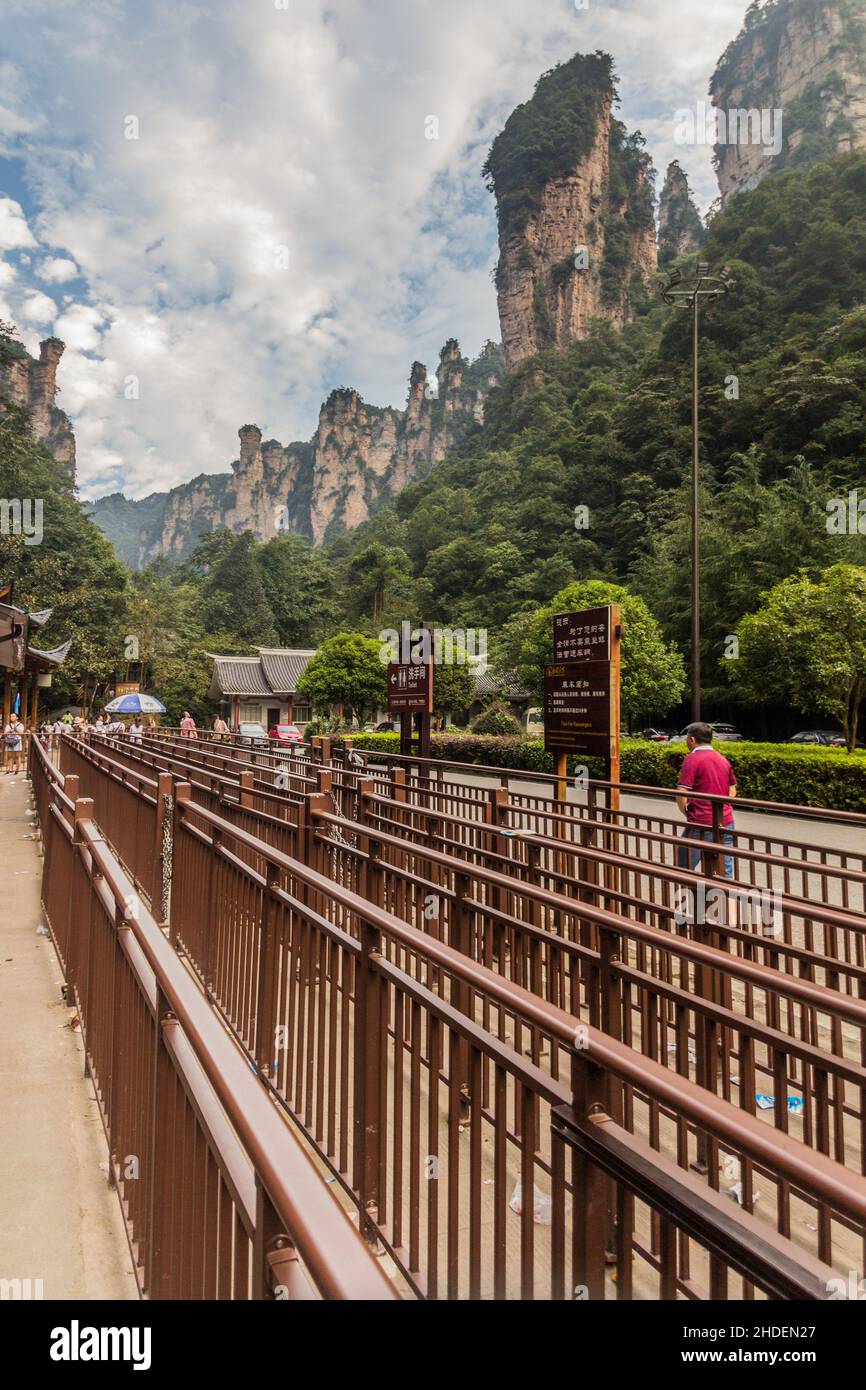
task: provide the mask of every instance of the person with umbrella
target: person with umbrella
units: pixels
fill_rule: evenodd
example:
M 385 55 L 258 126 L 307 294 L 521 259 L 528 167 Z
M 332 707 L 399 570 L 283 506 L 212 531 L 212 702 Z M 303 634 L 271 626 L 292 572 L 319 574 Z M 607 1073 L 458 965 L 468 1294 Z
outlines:
M 165 706 L 153 696 L 134 692 L 117 698 L 107 704 L 106 709 L 115 715 L 129 714 L 135 717 L 128 731 L 131 741 L 141 743 L 142 731 L 141 714 L 165 713 Z M 148 721 L 147 736 L 155 736 L 156 726 L 152 718 Z

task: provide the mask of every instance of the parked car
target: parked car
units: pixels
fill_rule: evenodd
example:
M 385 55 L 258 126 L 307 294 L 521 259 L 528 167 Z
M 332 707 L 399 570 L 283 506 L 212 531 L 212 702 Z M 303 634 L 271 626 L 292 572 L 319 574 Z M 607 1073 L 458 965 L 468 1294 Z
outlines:
M 387 720 L 381 722 L 375 726 L 374 732 L 379 733 L 395 733 L 399 731 L 399 726 L 397 722 L 392 720 Z
M 261 723 L 249 722 L 244 722 L 239 724 L 236 732 L 240 743 L 255 746 L 266 746 L 268 741 L 266 730 Z
M 713 742 L 732 742 L 743 741 L 743 735 L 731 724 L 718 722 L 710 722 L 709 727 L 713 730 Z M 668 741 L 674 743 L 685 743 L 688 725 L 680 733 L 672 736 Z
M 826 746 L 840 748 L 846 748 L 846 741 L 844 735 L 839 731 L 817 730 L 807 730 L 796 734 L 786 741 L 801 745 Z M 855 747 L 860 748 L 864 747 L 863 741 L 857 740 Z
M 666 742 L 676 737 L 676 730 L 668 728 L 654 727 L 645 728 L 642 732 L 642 737 L 650 741 L 657 742 Z
M 297 725 L 289 723 L 284 724 L 275 724 L 268 732 L 268 738 L 279 742 L 293 744 L 299 744 L 303 743 L 303 735 Z

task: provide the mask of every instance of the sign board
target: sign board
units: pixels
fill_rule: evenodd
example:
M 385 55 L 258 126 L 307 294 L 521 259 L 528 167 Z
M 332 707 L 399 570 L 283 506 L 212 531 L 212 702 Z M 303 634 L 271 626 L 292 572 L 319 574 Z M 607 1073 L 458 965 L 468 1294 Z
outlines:
M 0 603 L 0 667 L 20 672 L 24 669 L 29 621 L 28 612 L 6 604 Z
M 429 662 L 412 664 L 389 663 L 387 671 L 388 705 L 389 714 L 397 713 L 432 712 L 433 702 L 433 663 Z
M 129 694 L 138 693 L 140 690 L 140 682 L 134 681 L 120 682 L 116 683 L 114 688 L 115 698 L 122 697 Z
M 610 662 L 579 660 L 547 664 L 544 669 L 544 737 L 546 750 L 555 753 L 574 753 L 595 754 L 608 758 L 611 753 L 611 738 L 616 729 L 616 691 Z
M 555 663 L 572 662 L 607 662 L 611 660 L 611 640 L 612 626 L 610 606 L 602 606 L 573 613 L 556 615 L 553 621 L 553 659 Z

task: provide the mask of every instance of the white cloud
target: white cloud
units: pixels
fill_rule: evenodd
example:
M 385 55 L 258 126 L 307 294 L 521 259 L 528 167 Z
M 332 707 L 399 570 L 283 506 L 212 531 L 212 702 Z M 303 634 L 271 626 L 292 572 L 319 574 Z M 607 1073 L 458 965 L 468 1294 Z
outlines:
M 24 323 L 38 327 L 49 325 L 54 321 L 57 311 L 54 301 L 46 295 L 38 291 L 26 294 L 18 311 L 18 316 Z
M 488 145 L 517 101 L 527 100 L 540 73 L 576 52 L 603 48 L 615 54 L 625 123 L 643 126 L 661 174 L 669 158 L 680 158 L 704 205 L 716 195 L 708 150 L 675 146 L 673 111 L 703 99 L 714 62 L 740 26 L 746 0 L 687 0 L 649 8 L 640 0 L 592 0 L 587 12 L 567 0 L 351 0 L 293 0 L 286 11 L 268 1 L 155 0 L 132 8 L 116 0 L 6 0 L 4 26 L 11 71 L 3 90 L 19 117 L 13 151 L 23 159 L 43 283 L 59 283 L 78 271 L 89 291 L 64 306 L 53 330 L 68 343 L 60 371 L 64 408 L 74 415 L 82 488 L 95 492 L 117 474 L 133 496 L 224 468 L 237 452 L 237 427 L 251 420 L 284 442 L 311 435 L 321 399 L 337 384 L 354 385 L 373 403 L 403 404 L 410 363 L 416 357 L 435 368 L 439 346 L 453 334 L 469 354 L 499 333 L 490 269 L 496 252 L 493 205 L 479 178 Z M 4 227 L 18 248 L 37 247 L 18 205 L 9 199 Z M 439 117 L 439 140 L 424 139 L 428 115 Z M 126 400 L 123 382 L 138 377 L 138 400 Z M 129 115 L 139 118 L 139 139 L 124 138 Z M 288 268 L 280 268 L 279 247 L 288 248 Z
M 0 251 L 5 251 L 35 246 L 37 244 L 29 228 L 21 205 L 9 197 L 0 197 Z
M 51 256 L 44 259 L 40 264 L 36 272 L 39 278 L 47 283 L 63 283 L 78 276 L 78 268 L 74 261 L 67 258 Z
M 62 339 L 69 349 L 84 351 L 93 351 L 99 348 L 101 339 L 100 327 L 104 316 L 99 310 L 87 305 L 73 304 L 62 313 L 55 323 L 55 334 Z

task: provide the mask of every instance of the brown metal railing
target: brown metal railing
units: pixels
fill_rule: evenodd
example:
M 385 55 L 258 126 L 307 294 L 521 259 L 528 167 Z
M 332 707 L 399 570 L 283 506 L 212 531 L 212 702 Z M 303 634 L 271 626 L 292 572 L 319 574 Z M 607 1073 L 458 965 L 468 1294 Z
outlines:
M 467 825 L 485 823 L 491 791 L 496 787 L 507 791 L 507 811 L 503 812 L 502 826 L 573 842 L 605 832 L 607 844 L 633 859 L 676 867 L 678 851 L 683 848 L 682 823 L 671 814 L 675 795 L 672 789 L 623 784 L 619 789 L 623 800 L 632 797 L 656 804 L 659 811 L 609 807 L 611 783 L 590 779 L 577 795 L 582 799 L 564 803 L 556 799 L 557 781 L 550 774 L 349 749 L 330 739 L 315 739 L 308 755 L 305 749 L 254 750 L 236 741 L 221 744 L 202 739 L 201 746 L 218 751 L 225 763 L 252 767 L 257 777 L 286 764 L 311 777 L 323 765 L 332 773 L 331 789 L 341 813 L 354 819 L 357 810 L 355 796 L 359 775 L 374 779 L 384 794 L 389 794 L 396 774 L 400 778 L 402 800 L 441 816 L 451 816 L 464 822 L 462 838 L 472 835 Z M 737 797 L 736 812 L 763 816 L 776 825 L 764 832 L 738 825 L 733 834 L 733 847 L 697 845 L 705 860 L 720 852 L 735 857 L 737 878 L 753 887 L 777 891 L 861 913 L 866 912 L 866 815 Z M 784 822 L 801 822 L 805 831 L 837 827 L 842 835 L 861 834 L 858 848 L 823 844 L 794 836 Z M 173 748 L 191 743 L 161 730 L 153 746 L 161 741 Z M 726 798 L 702 797 L 715 808 L 717 823 Z M 291 788 L 300 793 L 313 788 L 298 781 Z M 481 777 L 487 785 L 471 786 L 471 779 Z M 351 757 L 365 764 L 359 768 L 347 761 Z
M 860 1172 L 866 1159 L 862 1141 L 866 1048 L 865 969 L 792 942 L 805 933 L 810 941 L 823 930 L 837 949 L 851 939 L 862 956 L 863 920 L 783 898 L 778 905 L 785 932 L 762 937 L 762 921 L 729 924 L 727 915 L 713 926 L 677 923 L 673 898 L 685 884 L 694 894 L 723 882 L 687 871 L 650 866 L 649 878 L 661 891 L 630 892 L 623 882 L 633 871 L 615 852 L 504 835 L 493 820 L 478 824 L 478 843 L 469 849 L 447 834 L 455 817 L 435 816 L 381 797 L 362 780 L 359 793 L 363 825 L 335 817 L 330 796 L 300 800 L 290 842 L 274 838 L 268 818 L 249 810 L 243 820 L 231 800 L 205 803 L 235 824 L 289 854 L 298 855 L 342 886 L 359 890 L 371 852 L 376 856 L 376 891 L 383 906 L 571 1012 L 587 1019 L 754 1114 L 765 1105 L 764 1118 Z M 316 908 L 356 936 L 360 928 L 328 894 Z M 523 843 L 532 854 L 529 863 L 491 852 L 491 843 L 509 851 Z M 235 854 L 265 873 L 248 848 L 236 845 Z M 247 1042 L 250 1008 L 234 1017 Z M 500 792 L 489 798 L 494 811 L 505 805 Z M 633 870 L 646 881 L 644 865 Z M 554 872 L 545 865 L 559 858 Z
M 43 899 L 46 917 L 81 1024 L 84 1047 L 110 1149 L 110 1176 L 118 1191 L 140 1290 L 154 1298 L 394 1298 L 396 1290 L 322 1181 L 321 1174 L 290 1131 L 141 900 L 93 818 L 93 801 L 73 796 L 76 778 L 59 776 L 35 740 L 31 740 L 30 765 L 45 848 Z M 118 820 L 131 814 L 128 801 L 113 801 L 110 808 Z M 99 776 L 109 781 L 116 775 L 103 765 Z M 128 843 L 141 852 L 145 843 L 133 836 Z
M 745 1278 L 740 1295 L 794 1296 L 770 1278 L 770 1267 L 798 1272 L 800 1296 L 819 1296 L 813 1268 L 804 1294 L 804 1271 L 813 1257 L 862 1268 L 863 1179 L 825 1156 L 830 1128 L 826 1078 L 832 1074 L 833 1126 L 846 1111 L 845 1086 L 862 1100 L 861 1070 L 805 1051 L 794 1034 L 759 1038 L 762 1047 L 778 1042 L 777 1078 L 788 1084 L 788 1058 L 799 1064 L 816 1116 L 812 1150 L 785 1133 L 777 1102 L 773 1126 L 690 1081 L 689 1037 L 697 1031 L 706 1043 L 736 1034 L 747 1088 L 757 1035 L 707 992 L 679 997 L 666 979 L 635 980 L 609 952 L 606 961 L 580 933 L 549 942 L 570 957 L 568 971 L 547 971 L 552 979 L 597 972 L 626 996 L 642 987 L 646 1037 L 653 1035 L 660 1003 L 675 1051 L 641 1054 L 532 992 L 539 937 L 515 950 L 513 942 L 537 922 L 505 922 L 497 961 L 490 948 L 497 935 L 472 923 L 486 903 L 470 904 L 465 883 L 453 893 L 450 945 L 382 910 L 398 877 L 385 853 L 406 854 L 407 843 L 337 817 L 326 795 L 313 805 L 299 842 L 303 857 L 325 854 L 340 883 L 281 853 L 179 791 L 175 808 L 172 931 L 218 1006 L 258 1063 L 261 1076 L 319 1148 L 418 1290 L 432 1295 L 564 1296 L 577 1284 L 598 1296 L 730 1296 L 734 1271 Z M 643 928 L 647 955 L 669 951 L 691 971 L 744 980 L 743 964 L 717 951 Z M 547 906 L 613 932 L 634 932 L 640 925 L 568 899 Z M 515 892 L 514 882 L 441 854 L 449 873 L 494 893 Z M 804 985 L 790 993 L 797 1007 L 855 1008 L 856 1002 Z M 754 989 L 773 996 L 798 983 L 754 966 Z M 593 1187 L 606 1197 L 588 1233 L 582 1194 Z M 617 1014 L 606 989 L 591 991 L 608 1029 Z M 550 1227 L 536 1220 L 522 1195 L 539 1188 Z M 719 1186 L 735 1176 L 746 1211 L 719 1194 Z M 719 1233 L 746 1224 L 737 1252 Z M 482 956 L 472 960 L 472 937 L 484 938 Z M 443 888 L 433 877 L 417 887 Z
M 175 838 L 174 926 L 180 943 L 276 1094 L 330 1163 L 418 1291 L 429 1296 L 563 1297 L 586 1285 L 592 1296 L 665 1296 L 663 1288 L 694 1297 L 728 1286 L 728 1271 L 748 1269 L 747 1281 L 778 1294 L 741 1250 L 736 1261 L 716 1243 L 728 1216 L 751 1224 L 753 1238 L 785 1236 L 786 1262 L 825 1245 L 829 1256 L 860 1264 L 866 1185 L 862 1178 L 617 1040 L 578 1023 L 575 1017 L 307 867 L 268 850 L 265 877 L 250 868 L 236 852 L 247 837 L 214 814 L 179 797 Z M 719 1183 L 736 1172 L 751 1204 L 753 1176 L 762 1175 L 762 1221 L 719 1196 Z M 601 1117 L 621 1159 L 615 1190 L 597 1186 L 608 1169 L 594 1143 Z M 676 1168 L 681 1207 L 672 1215 L 664 1197 Z M 713 1234 L 700 1238 L 693 1216 L 704 1202 Z M 537 1046 L 561 1059 L 557 1077 L 536 1058 Z M 587 1189 L 594 1185 L 606 1198 L 587 1220 Z M 689 1165 L 701 1164 L 700 1137 L 705 1139 L 707 1181 L 695 1179 Z M 327 919 L 319 909 L 326 899 L 338 906 L 341 925 Z M 577 1149 L 574 1171 L 566 1172 L 565 1147 Z

